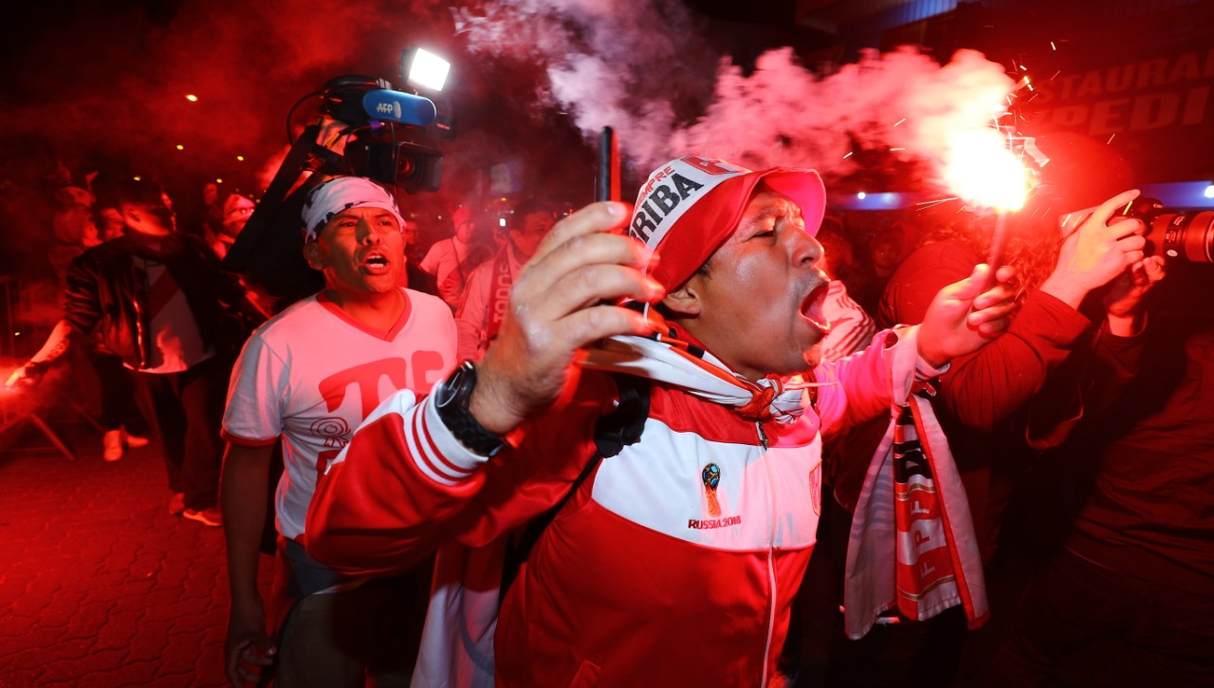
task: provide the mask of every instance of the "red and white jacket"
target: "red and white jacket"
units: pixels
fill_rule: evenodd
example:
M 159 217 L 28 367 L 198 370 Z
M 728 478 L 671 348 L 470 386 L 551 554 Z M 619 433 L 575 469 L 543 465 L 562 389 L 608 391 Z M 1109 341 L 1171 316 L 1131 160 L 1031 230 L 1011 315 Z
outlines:
M 347 573 L 384 573 L 405 569 L 439 549 L 431 608 L 414 686 L 479 686 L 514 686 L 769 686 L 776 680 L 775 664 L 785 639 L 791 606 L 813 547 L 820 509 L 821 433 L 890 411 L 891 389 L 937 373 L 920 362 L 904 380 L 891 380 L 895 355 L 916 357 L 914 330 L 901 337 L 882 333 L 863 353 L 817 368 L 817 403 L 793 424 L 747 422 L 731 409 L 657 383 L 651 388 L 650 411 L 641 440 L 600 463 L 539 538 L 497 612 L 503 537 L 559 502 L 594 453 L 594 421 L 612 409 L 618 395 L 611 375 L 585 371 L 572 401 L 523 424 L 517 445 L 488 460 L 465 450 L 442 424 L 431 402 L 405 390 L 386 401 L 362 424 L 343 454 L 320 480 L 307 520 L 308 551 L 320 561 Z

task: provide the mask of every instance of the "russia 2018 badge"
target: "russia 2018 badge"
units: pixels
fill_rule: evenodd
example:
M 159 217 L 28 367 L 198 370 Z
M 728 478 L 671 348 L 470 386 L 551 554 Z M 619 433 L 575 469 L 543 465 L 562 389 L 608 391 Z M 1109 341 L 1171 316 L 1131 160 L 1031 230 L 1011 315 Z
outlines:
M 719 485 L 721 477 L 721 471 L 719 466 L 714 463 L 709 463 L 702 470 L 701 477 L 705 490 L 708 506 L 708 512 L 711 517 L 719 517 L 721 514 L 721 510 L 717 495 L 717 489 Z

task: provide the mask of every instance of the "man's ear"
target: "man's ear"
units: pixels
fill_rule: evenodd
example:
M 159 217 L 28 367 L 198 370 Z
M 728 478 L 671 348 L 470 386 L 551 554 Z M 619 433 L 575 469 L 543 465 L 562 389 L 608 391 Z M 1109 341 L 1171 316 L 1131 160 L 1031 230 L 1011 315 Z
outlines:
M 698 296 L 698 285 L 699 275 L 693 275 L 693 277 L 676 289 L 668 293 L 663 299 L 661 303 L 677 315 L 692 316 L 698 315 L 701 310 L 701 303 Z
M 324 269 L 324 265 L 321 259 L 319 248 L 319 242 L 315 240 L 305 242 L 302 248 L 303 255 L 309 267 L 320 272 Z

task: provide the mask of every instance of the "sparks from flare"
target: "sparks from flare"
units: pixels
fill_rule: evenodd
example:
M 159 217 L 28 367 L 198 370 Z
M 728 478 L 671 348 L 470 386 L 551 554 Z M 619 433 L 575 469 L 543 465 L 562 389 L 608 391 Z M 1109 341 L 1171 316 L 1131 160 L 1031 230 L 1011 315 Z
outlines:
M 1039 168 L 1048 162 L 1036 147 L 1032 139 L 1017 134 L 1015 125 L 1021 118 L 1013 106 L 1021 89 L 1033 92 L 1030 76 L 1026 72 L 1014 88 L 991 106 L 991 126 L 951 131 L 947 143 L 941 175 L 946 186 L 955 195 L 951 198 L 920 204 L 921 209 L 931 207 L 953 199 L 960 199 L 967 207 L 995 212 L 996 220 L 986 263 L 992 268 L 992 280 L 1002 261 L 1007 241 L 1007 216 L 1021 209 L 1025 204 L 1033 186 L 1034 176 L 1025 160 L 1028 155 Z M 1025 66 L 1019 65 L 1022 72 L 1028 71 Z
M 1016 135 L 1014 126 L 1018 115 L 1010 108 L 1021 88 L 1031 88 L 1030 78 L 1026 73 L 1013 90 L 1005 95 L 1007 107 L 1001 102 L 991 107 L 992 117 L 991 126 L 973 129 L 961 129 L 951 132 L 942 175 L 948 188 L 969 205 L 994 210 L 1001 213 L 1014 212 L 1023 207 L 1029 193 L 1032 179 L 1024 161 L 1026 138 Z

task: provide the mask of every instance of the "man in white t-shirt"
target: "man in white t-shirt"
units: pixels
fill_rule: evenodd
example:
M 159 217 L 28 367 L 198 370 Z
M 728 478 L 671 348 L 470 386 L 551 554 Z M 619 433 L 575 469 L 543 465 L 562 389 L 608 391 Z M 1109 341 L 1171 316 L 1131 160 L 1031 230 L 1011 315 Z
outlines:
M 534 253 L 540 242 L 556 223 L 555 214 L 551 208 L 535 199 L 521 202 L 514 210 L 510 224 L 509 239 L 493 258 L 482 263 L 471 273 L 464 291 L 462 302 L 456 314 L 459 359 L 479 360 L 490 342 L 496 335 L 508 305 L 510 289 L 521 267 Z
M 341 576 L 306 556 L 303 549 L 304 520 L 318 474 L 337 456 L 361 421 L 384 399 L 400 389 L 423 395 L 455 365 L 455 327 L 449 308 L 436 297 L 397 286 L 405 266 L 402 218 L 391 195 L 371 180 L 342 176 L 316 187 L 304 208 L 305 257 L 311 268 L 324 272 L 326 289 L 295 304 L 263 325 L 250 337 L 233 371 L 222 433 L 227 442 L 222 487 L 232 601 L 225 652 L 227 673 L 234 685 L 257 680 L 255 667 L 276 664 L 277 686 L 362 686 L 368 675 L 379 685 L 408 685 L 413 661 L 402 645 L 420 632 L 425 606 L 409 619 L 407 600 L 412 580 L 371 580 Z M 273 600 L 267 630 L 266 609 L 257 593 L 257 566 L 272 453 L 281 438 L 284 470 L 274 497 L 278 542 Z
M 478 256 L 471 243 L 474 225 L 470 208 L 462 207 L 456 210 L 453 216 L 455 233 L 452 237 L 436 242 L 421 261 L 420 268 L 435 277 L 439 295 L 449 306 L 453 312 L 458 308 L 469 276 L 477 264 Z

